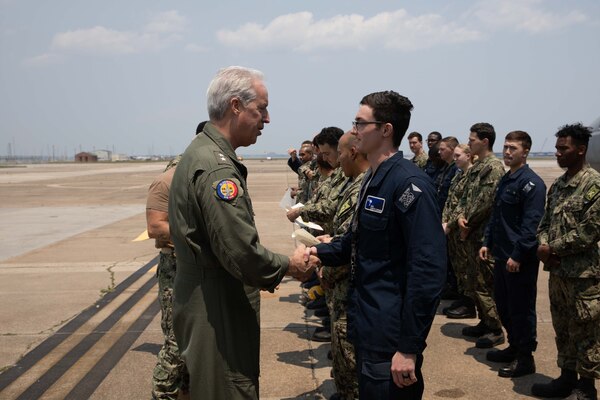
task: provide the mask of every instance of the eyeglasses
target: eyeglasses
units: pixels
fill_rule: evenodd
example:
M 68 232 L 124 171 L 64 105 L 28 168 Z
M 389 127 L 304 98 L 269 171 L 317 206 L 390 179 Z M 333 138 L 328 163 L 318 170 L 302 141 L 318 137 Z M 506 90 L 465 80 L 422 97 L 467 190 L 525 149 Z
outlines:
M 362 131 L 363 130 L 365 125 L 372 124 L 385 124 L 385 122 L 379 121 L 360 121 L 354 120 L 356 121 L 352 121 L 352 125 L 354 129 L 358 132 Z

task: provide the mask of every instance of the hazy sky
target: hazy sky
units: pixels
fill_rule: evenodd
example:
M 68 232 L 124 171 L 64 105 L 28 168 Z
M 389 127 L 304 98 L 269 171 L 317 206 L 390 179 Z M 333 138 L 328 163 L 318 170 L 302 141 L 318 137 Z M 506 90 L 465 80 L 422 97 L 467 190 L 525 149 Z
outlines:
M 0 0 L 0 155 L 6 155 L 10 144 L 17 155 L 65 154 L 72 156 L 77 150 L 107 149 L 129 154 L 176 154 L 183 151 L 193 136 L 198 122 L 206 118 L 205 89 L 217 70 L 228 65 L 242 65 L 263 70 L 269 91 L 271 121 L 254 147 L 237 149 L 239 154 L 281 153 L 329 125 L 349 129 L 362 96 L 371 92 L 392 89 L 410 98 L 415 107 L 410 128 L 426 134 L 434 129 L 465 141 L 471 124 L 483 121 L 492 123 L 501 137 L 511 130 L 522 129 L 533 135 L 533 151 L 552 151 L 558 126 L 577 121 L 589 124 L 600 115 L 600 1 L 487 0 L 477 1 L 363 1 L 345 0 L 313 1 L 161 1 L 151 0 L 55 1 Z M 404 140 L 401 149 L 409 149 Z

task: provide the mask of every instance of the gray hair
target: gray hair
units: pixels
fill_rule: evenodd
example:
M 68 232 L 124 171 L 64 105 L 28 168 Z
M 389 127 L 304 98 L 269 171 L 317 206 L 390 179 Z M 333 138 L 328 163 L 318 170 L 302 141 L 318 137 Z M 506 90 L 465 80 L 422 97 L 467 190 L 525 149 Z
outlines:
M 257 96 L 253 86 L 254 81 L 262 81 L 264 77 L 263 73 L 257 70 L 238 66 L 231 66 L 220 70 L 211 82 L 207 91 L 207 105 L 209 118 L 213 121 L 219 121 L 223 119 L 229 105 L 229 101 L 236 96 L 245 105 L 254 100 Z

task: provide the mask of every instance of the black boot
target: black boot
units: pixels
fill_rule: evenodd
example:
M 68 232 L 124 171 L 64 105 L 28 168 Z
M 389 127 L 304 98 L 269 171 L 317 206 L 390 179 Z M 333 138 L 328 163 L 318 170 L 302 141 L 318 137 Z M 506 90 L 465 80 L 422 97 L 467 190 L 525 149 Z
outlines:
M 473 300 L 465 296 L 462 302 L 458 307 L 454 308 L 446 309 L 444 313 L 448 318 L 455 319 L 475 318 L 477 314 Z
M 487 352 L 486 357 L 487 361 L 498 362 L 503 362 L 508 363 L 516 360 L 517 356 L 517 349 L 510 345 L 508 347 L 502 350 L 491 350 Z
M 594 385 L 594 379 L 590 378 L 580 378 L 575 389 L 571 393 L 565 400 L 597 400 L 597 392 Z
M 485 325 L 483 321 L 480 321 L 477 325 L 464 327 L 461 332 L 463 336 L 472 337 L 480 337 L 489 332 L 490 332 L 490 329 Z
M 539 397 L 547 397 L 551 398 L 555 397 L 559 397 L 563 398 L 569 396 L 577 384 L 577 374 L 575 371 L 562 368 L 560 377 L 545 384 L 541 384 L 539 383 L 533 384 L 531 390 L 533 395 Z
M 498 374 L 501 377 L 514 378 L 523 376 L 535 373 L 536 369 L 534 359 L 531 354 L 523 354 L 518 356 L 513 362 L 499 369 Z

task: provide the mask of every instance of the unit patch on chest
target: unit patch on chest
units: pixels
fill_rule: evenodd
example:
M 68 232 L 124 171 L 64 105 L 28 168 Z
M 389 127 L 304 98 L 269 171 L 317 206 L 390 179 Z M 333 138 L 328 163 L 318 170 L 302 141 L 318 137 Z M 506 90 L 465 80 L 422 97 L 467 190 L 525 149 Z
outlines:
M 421 189 L 417 186 L 415 184 L 411 183 L 407 189 L 403 193 L 398 200 L 398 204 L 401 210 L 404 211 L 408 210 L 415 201 L 422 193 Z
M 385 205 L 385 199 L 383 198 L 377 197 L 370 195 L 368 195 L 366 200 L 365 203 L 365 210 L 372 211 L 370 212 L 382 213 L 384 209 Z

